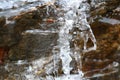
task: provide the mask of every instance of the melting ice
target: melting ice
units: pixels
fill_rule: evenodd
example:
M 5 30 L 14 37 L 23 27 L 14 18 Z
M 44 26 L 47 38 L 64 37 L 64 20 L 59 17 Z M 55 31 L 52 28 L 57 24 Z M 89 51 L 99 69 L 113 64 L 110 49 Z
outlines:
M 87 5 L 87 1 L 86 3 L 85 0 L 62 0 L 58 3 L 64 4 L 62 6 L 62 10 L 64 10 L 62 14 L 64 14 L 64 16 L 61 16 L 60 19 L 63 19 L 61 20 L 65 22 L 63 23 L 61 29 L 60 27 L 59 38 L 58 42 L 59 40 L 60 53 L 60 57 L 62 61 L 62 69 L 65 75 L 67 75 L 66 78 L 64 79 L 69 80 L 73 80 L 75 79 L 71 79 L 68 77 L 67 76 L 71 75 L 70 74 L 71 69 L 72 71 L 72 67 L 70 67 L 70 63 L 72 60 L 71 56 L 70 56 L 72 53 L 70 47 L 70 41 L 72 38 L 72 37 L 69 33 L 69 31 L 75 27 L 76 27 L 82 31 L 81 33 L 80 31 L 80 35 L 83 37 L 84 41 L 84 50 L 82 51 L 87 52 L 92 50 L 96 50 L 96 40 L 93 34 L 89 24 L 88 23 L 86 18 L 87 16 L 86 17 L 86 12 L 89 8 L 88 3 Z M 89 37 L 92 41 L 94 45 L 93 47 L 89 48 L 87 48 L 87 45 L 88 39 Z M 83 74 L 81 70 L 78 70 L 80 75 L 82 75 L 78 77 L 83 77 Z M 79 58 L 81 58 L 80 56 Z
M 59 56 L 62 62 L 62 70 L 64 74 L 62 75 L 64 76 L 58 77 L 53 78 L 52 76 L 47 73 L 49 73 L 46 67 L 46 72 L 48 75 L 47 77 L 46 75 L 46 80 L 87 80 L 83 78 L 84 74 L 81 70 L 78 70 L 78 73 L 80 74 L 75 75 L 71 75 L 70 72 L 72 69 L 72 67 L 70 67 L 70 64 L 72 60 L 71 54 L 73 54 L 70 48 L 70 41 L 72 38 L 72 36 L 69 31 L 73 29 L 75 27 L 76 27 L 82 31 L 78 33 L 82 36 L 82 37 L 84 40 L 84 47 L 83 51 L 86 52 L 93 50 L 97 49 L 96 48 L 96 40 L 90 27 L 89 23 L 88 23 L 86 18 L 87 18 L 86 10 L 87 12 L 89 9 L 89 4 L 83 0 L 57 0 L 58 4 L 59 6 L 60 4 L 60 8 L 59 9 L 55 8 L 57 9 L 59 13 L 58 14 L 58 24 L 59 22 L 61 26 L 59 30 L 59 33 L 58 46 L 60 50 L 58 53 L 59 53 Z M 38 69 L 39 67 L 40 66 L 36 64 L 32 64 L 33 67 L 29 67 L 28 72 L 30 71 L 30 72 Z M 92 46 L 94 47 L 88 48 L 87 47 L 88 38 L 89 38 L 90 38 L 94 45 Z M 27 75 L 29 74 L 26 75 L 29 79 L 30 80 L 34 78 L 35 76 L 31 74 Z M 81 56 L 79 55 L 77 56 L 80 56 L 76 58 L 76 60 L 80 60 Z M 57 63 L 55 59 L 54 58 L 56 57 L 53 57 L 54 61 L 52 62 Z M 75 54 L 81 53 L 76 51 Z M 39 78 L 36 78 L 36 80 L 38 79 L 39 80 Z M 81 66 L 82 68 L 82 65 L 78 65 Z M 39 62 L 41 61 L 36 61 Z M 31 75 L 31 79 L 30 78 Z

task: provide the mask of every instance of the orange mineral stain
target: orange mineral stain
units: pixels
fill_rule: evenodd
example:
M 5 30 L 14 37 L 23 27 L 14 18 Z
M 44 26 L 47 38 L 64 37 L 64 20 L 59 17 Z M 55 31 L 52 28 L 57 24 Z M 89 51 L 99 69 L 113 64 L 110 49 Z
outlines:
M 54 23 L 56 21 L 53 19 L 44 19 L 43 21 L 47 22 L 48 23 Z

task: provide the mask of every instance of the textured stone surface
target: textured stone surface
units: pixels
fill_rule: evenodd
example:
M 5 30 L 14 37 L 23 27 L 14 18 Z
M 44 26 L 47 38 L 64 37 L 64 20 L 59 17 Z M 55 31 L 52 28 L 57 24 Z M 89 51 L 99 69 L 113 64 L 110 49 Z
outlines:
M 54 8 L 50 6 L 49 6 L 51 10 L 49 13 L 50 14 L 46 13 L 46 6 L 41 6 L 43 7 L 37 7 L 37 10 L 35 10 L 27 12 L 23 12 L 20 14 L 16 16 L 12 16 L 7 19 L 11 22 L 7 24 L 4 23 L 7 23 L 5 17 L 1 17 L 0 20 L 0 62 L 1 60 L 2 61 L 5 54 L 9 52 L 8 57 L 6 60 L 11 61 L 9 62 L 8 63 L 11 63 L 13 61 L 22 60 L 20 59 L 27 60 L 33 60 L 44 57 L 48 57 L 52 55 L 53 54 L 52 51 L 53 47 L 57 44 L 58 34 L 56 33 L 41 33 L 41 32 L 37 34 L 29 33 L 23 33 L 27 30 L 32 30 L 36 29 L 45 30 L 58 30 L 58 24 L 53 21 L 57 19 L 56 18 L 54 14 Z M 99 15 L 110 18 L 120 20 L 119 13 L 119 11 L 115 11 L 115 9 L 119 4 L 120 3 L 119 0 L 113 0 L 109 1 L 106 1 L 106 4 L 102 4 L 97 8 L 92 8 L 90 12 L 92 17 L 90 18 L 94 18 L 94 22 L 91 22 L 91 27 L 95 36 L 97 40 L 97 45 L 98 47 L 96 51 L 92 51 L 82 55 L 83 57 L 82 62 L 83 60 L 83 66 L 82 70 L 85 72 L 97 69 L 102 69 L 115 61 L 120 63 L 120 25 L 113 25 L 106 23 L 105 23 L 98 21 L 102 18 Z M 115 74 L 117 73 L 107 76 L 96 78 L 90 79 L 93 80 L 118 80 L 119 73 Z M 80 48 L 83 47 L 83 41 L 79 40 L 76 40 L 77 44 Z M 5 74 L 8 73 L 3 70 L 4 76 L 10 78 L 8 75 L 11 73 Z M 97 72 L 93 72 L 86 75 L 88 76 L 91 76 L 100 71 L 95 71 Z M 73 62 L 74 68 L 75 66 L 77 70 L 77 65 L 74 60 Z M 91 41 L 89 41 L 88 46 L 88 47 L 92 45 Z M 59 70 L 59 74 L 62 74 L 62 70 L 60 68 Z M 40 74 L 38 69 L 38 74 L 41 75 L 42 75 L 46 72 L 43 72 L 43 74 Z M 49 66 L 49 62 L 45 64 L 47 65 L 48 64 Z M 0 68 L 1 71 L 4 68 Z M 24 68 L 26 66 L 22 66 L 21 69 L 22 67 Z M 1 77 L 3 75 L 1 74 L 0 74 Z M 70 73 L 74 73 L 74 71 Z M 6 61 L 5 64 L 7 64 L 7 63 Z M 12 66 L 17 66 L 15 65 L 14 65 Z M 10 68 L 15 68 L 13 67 L 12 67 Z
M 9 52 L 9 59 L 12 60 L 26 59 L 30 59 L 28 60 L 32 59 L 30 58 L 35 59 L 43 57 L 51 56 L 52 54 L 52 50 L 54 45 L 55 46 L 57 42 L 58 36 L 58 34 L 56 33 L 42 33 L 44 34 L 40 33 L 36 34 L 32 33 L 28 33 L 24 34 L 24 35 L 22 39 L 19 43 L 18 45 L 11 47 L 10 51 Z

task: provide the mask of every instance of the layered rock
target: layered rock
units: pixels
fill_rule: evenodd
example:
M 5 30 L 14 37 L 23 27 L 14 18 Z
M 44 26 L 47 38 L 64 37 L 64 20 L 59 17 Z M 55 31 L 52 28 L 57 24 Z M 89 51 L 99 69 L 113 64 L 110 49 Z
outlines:
M 13 61 L 21 60 L 27 60 L 31 61 L 37 59 L 45 57 L 49 57 L 53 55 L 52 50 L 53 48 L 57 43 L 58 36 L 56 32 L 54 33 L 51 32 L 54 30 L 58 30 L 59 26 L 59 25 L 56 21 L 55 23 L 56 17 L 55 9 L 53 6 L 49 6 L 50 11 L 48 13 L 47 11 L 47 7 L 45 4 L 44 6 L 38 7 L 39 6 L 35 7 L 38 9 L 32 11 L 24 12 L 23 12 L 16 16 L 12 16 L 6 19 L 5 17 L 1 17 L 0 20 L 0 63 L 2 63 L 2 61 L 6 53 L 7 54 L 8 52 L 8 57 L 6 60 L 10 61 L 9 63 Z M 85 72 L 86 72 L 98 69 L 102 69 L 116 61 L 117 62 L 119 62 L 119 56 L 120 51 L 119 47 L 120 41 L 120 25 L 113 25 L 106 23 L 100 21 L 100 19 L 104 17 L 108 17 L 120 20 L 119 17 L 119 12 L 117 9 L 118 6 L 120 2 L 118 1 L 120 0 L 113 0 L 109 1 L 105 0 L 107 1 L 101 3 L 101 4 L 97 3 L 97 0 L 96 3 L 97 5 L 99 4 L 99 6 L 98 6 L 94 5 L 93 7 L 91 2 L 90 2 L 92 7 L 90 12 L 91 14 L 92 15 L 88 18 L 94 18 L 94 22 L 91 22 L 91 27 L 95 36 L 97 40 L 97 45 L 98 47 L 96 51 L 92 51 L 84 54 L 83 57 L 82 62 L 83 60 L 83 66 L 82 70 Z M 77 40 L 77 44 L 81 49 L 83 43 L 81 40 Z M 94 72 L 94 71 L 85 75 L 90 76 L 91 76 L 94 74 L 99 73 L 99 71 Z M 109 80 L 110 75 L 109 77 L 105 78 L 103 77 L 99 79 L 101 80 Z M 37 74 L 42 75 L 45 73 L 43 70 L 43 74 L 42 74 L 39 69 Z M 39 31 L 35 34 L 30 31 L 33 31 L 37 29 Z M 88 47 L 92 45 L 91 41 L 89 41 L 88 46 Z M 73 65 L 77 66 L 77 64 L 73 61 L 74 62 Z M 51 61 L 49 61 L 46 65 L 49 65 L 49 62 L 51 63 Z M 62 74 L 62 71 L 59 71 L 59 74 Z M 110 70 L 106 71 L 106 70 L 102 72 L 110 72 L 108 71 Z M 115 78 L 111 80 L 119 80 Z M 113 13 L 116 14 L 117 12 L 117 15 L 112 15 Z M 99 17 L 99 15 L 102 15 L 102 17 Z M 44 31 L 48 31 L 47 33 Z M 73 72 L 70 73 L 74 73 L 74 69 Z M 94 17 L 97 16 L 97 18 Z
M 26 59 L 28 60 L 33 59 L 31 60 L 36 59 L 46 57 L 53 55 L 52 50 L 55 45 L 56 47 L 58 37 L 57 33 L 45 32 L 47 33 L 43 32 L 39 31 L 41 32 L 35 33 L 37 32 L 29 33 L 24 33 L 24 35 L 23 35 L 21 40 L 20 40 L 18 44 L 12 47 L 11 48 L 9 51 L 9 59 L 12 60 L 22 60 Z
M 102 15 L 108 12 L 112 12 L 112 10 L 113 10 L 117 7 L 119 6 L 120 1 L 118 0 L 108 0 L 110 1 L 106 0 L 89 0 L 89 2 L 91 5 L 91 15 L 94 16 L 98 15 Z

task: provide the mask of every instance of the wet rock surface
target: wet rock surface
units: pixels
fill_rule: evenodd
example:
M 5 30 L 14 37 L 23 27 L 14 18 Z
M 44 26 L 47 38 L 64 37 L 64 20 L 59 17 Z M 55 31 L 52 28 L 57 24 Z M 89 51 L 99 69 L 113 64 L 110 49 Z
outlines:
M 94 34 L 95 33 L 97 41 L 97 44 L 98 46 L 96 51 L 89 52 L 84 55 L 83 62 L 84 63 L 83 66 L 83 71 L 91 70 L 91 69 L 93 70 L 102 69 L 106 67 L 110 64 L 111 64 L 116 61 L 117 61 L 118 58 L 116 57 L 119 56 L 119 52 L 120 53 L 118 49 L 119 47 L 119 42 L 120 44 L 119 40 L 120 38 L 119 36 L 120 32 L 119 34 L 120 30 L 120 25 L 112 26 L 110 28 L 109 24 L 107 28 L 107 26 L 105 26 L 107 24 L 102 25 L 102 23 L 100 23 L 97 27 L 97 29 L 93 28 L 96 26 L 92 26 L 93 30 Z M 104 28 L 102 29 L 101 30 L 99 29 L 103 27 L 101 26 L 104 26 Z M 86 66 L 87 70 L 85 68 Z
M 111 23 L 107 23 L 99 21 L 99 19 L 97 20 L 91 24 L 91 29 L 92 27 L 93 33 L 94 33 L 97 40 L 97 50 L 88 52 L 86 53 L 80 53 L 82 56 L 82 71 L 85 72 L 85 76 L 88 77 L 93 76 L 98 73 L 101 74 L 105 73 L 106 74 L 114 71 L 114 69 L 110 68 L 115 65 L 115 64 L 112 63 L 118 62 L 119 64 L 119 58 L 118 58 L 120 53 L 119 49 L 120 39 L 120 24 L 112 25 Z M 120 76 L 119 72 L 115 72 L 110 75 L 110 74 L 103 77 L 91 78 L 91 80 L 97 80 L 95 79 L 106 80 L 119 80 L 119 74 Z M 76 43 L 78 47 L 82 49 L 83 47 L 83 42 L 80 37 L 78 40 L 79 35 L 73 42 L 75 45 Z M 88 48 L 92 46 L 93 45 L 90 39 L 88 43 L 87 42 L 88 47 L 87 45 Z M 72 73 L 76 73 L 77 72 L 73 69 Z M 79 64 L 76 64 L 76 62 L 72 62 L 75 63 L 75 64 L 72 65 L 77 65 Z M 80 67 L 76 67 L 74 66 L 74 68 L 78 68 Z
M 24 36 L 22 36 L 22 40 L 18 43 L 18 45 L 11 47 L 11 49 L 9 51 L 9 59 L 12 60 L 18 60 L 25 59 L 29 60 L 32 59 L 36 59 L 44 57 L 47 57 L 52 55 L 52 49 L 55 45 L 56 47 L 58 37 L 57 33 L 43 33 L 43 34 L 39 32 L 38 34 L 28 33 L 24 34 Z
M 52 67 L 53 65 L 51 57 L 53 55 L 52 51 L 55 45 L 56 47 L 57 43 L 58 35 L 57 33 L 47 32 L 48 33 L 43 32 L 39 32 L 35 34 L 30 32 L 25 32 L 28 30 L 33 30 L 37 29 L 43 31 L 47 31 L 58 30 L 59 26 L 55 21 L 56 19 L 56 15 L 54 11 L 54 7 L 53 6 L 49 6 L 50 10 L 50 12 L 46 13 L 47 9 L 47 6 L 37 7 L 37 10 L 35 10 L 27 12 L 23 12 L 20 14 L 16 16 L 12 16 L 6 19 L 6 17 L 0 17 L 0 64 L 2 63 L 3 64 L 3 60 L 5 60 L 4 65 L 1 65 L 0 66 L 0 79 L 2 80 L 6 79 L 7 80 L 20 80 L 22 76 L 22 80 L 25 80 L 23 75 L 20 76 L 19 74 L 21 74 L 25 71 L 26 71 L 26 66 L 27 68 L 33 63 L 21 65 L 15 65 L 15 63 L 19 60 L 27 60 L 28 62 L 34 60 L 45 58 L 47 61 L 44 63 L 40 63 L 44 66 L 42 67 L 38 67 L 38 69 L 36 75 L 45 77 L 46 73 L 45 72 L 46 68 L 46 65 L 49 69 L 52 62 Z M 81 55 L 83 55 L 82 61 L 83 61 L 82 67 L 83 66 L 82 71 L 86 72 L 98 69 L 102 69 L 106 67 L 114 62 L 120 62 L 120 24 L 117 24 L 113 25 L 108 23 L 102 22 L 99 20 L 103 17 L 108 17 L 114 19 L 120 20 L 119 10 L 115 10 L 119 4 L 119 0 L 113 0 L 111 1 L 106 1 L 106 3 L 99 6 L 91 10 L 91 17 L 93 18 L 93 22 L 91 22 L 91 27 L 95 36 L 97 40 L 97 45 L 98 47 L 96 51 L 92 51 Z M 119 80 L 120 71 L 106 76 L 95 78 L 90 79 L 92 80 Z M 97 73 L 99 73 L 100 70 L 97 71 L 89 73 L 85 75 L 89 77 Z M 62 73 L 61 68 L 61 64 L 59 68 L 58 74 L 61 75 Z M 103 70 L 103 74 L 105 72 L 111 72 L 111 68 L 110 70 Z M 77 40 L 79 44 L 81 49 L 81 47 L 82 41 Z M 92 45 L 91 41 L 90 40 L 88 44 L 89 45 L 88 47 Z M 77 64 L 73 61 L 73 66 L 74 64 L 76 68 Z M 8 65 L 7 70 L 6 69 L 6 65 Z M 16 78 L 18 74 L 19 78 Z M 16 68 L 20 68 L 19 70 Z M 71 73 L 74 73 L 74 69 L 73 72 Z M 20 72 L 18 73 L 16 71 Z

